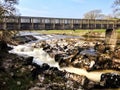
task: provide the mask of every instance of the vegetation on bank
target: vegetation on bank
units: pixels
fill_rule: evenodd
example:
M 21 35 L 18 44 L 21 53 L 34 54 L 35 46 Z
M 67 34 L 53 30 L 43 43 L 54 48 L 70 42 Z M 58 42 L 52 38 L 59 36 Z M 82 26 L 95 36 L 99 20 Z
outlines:
M 79 29 L 77 30 L 29 30 L 27 31 L 34 32 L 35 32 L 43 34 L 62 34 L 69 35 L 82 36 L 86 34 L 87 33 L 92 32 L 100 34 L 105 35 L 105 31 L 107 30 L 103 29 L 91 29 L 93 30 L 89 29 L 84 30 L 80 29 L 82 30 Z M 120 37 L 120 29 L 117 29 L 118 37 L 119 39 Z

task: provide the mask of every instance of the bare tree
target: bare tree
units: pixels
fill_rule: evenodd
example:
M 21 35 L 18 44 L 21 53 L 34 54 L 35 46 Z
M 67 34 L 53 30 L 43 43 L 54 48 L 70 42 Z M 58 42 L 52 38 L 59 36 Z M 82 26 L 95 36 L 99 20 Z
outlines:
M 0 22 L 3 23 L 4 23 L 4 29 L 2 31 L 1 36 L 1 40 L 8 41 L 9 43 L 11 36 L 11 34 L 12 36 L 14 32 L 15 32 L 17 31 L 11 32 L 13 31 L 8 31 L 6 28 L 6 24 L 7 18 L 5 17 L 10 16 L 15 16 L 17 11 L 16 6 L 15 8 L 16 3 L 17 5 L 19 0 L 0 0 Z
M 120 0 L 115 0 L 113 3 L 113 7 L 112 5 L 113 11 L 113 17 L 117 19 L 120 18 Z
M 15 5 L 18 4 L 18 0 L 0 0 L 0 8 L 1 12 L 0 10 L 0 16 L 7 16 L 16 15 L 16 9 Z
M 115 12 L 118 11 L 120 11 L 120 0 L 115 0 L 113 3 L 113 7 Z
M 104 13 L 103 15 L 101 10 L 92 10 L 84 14 L 84 18 L 87 19 L 100 19 L 104 18 Z

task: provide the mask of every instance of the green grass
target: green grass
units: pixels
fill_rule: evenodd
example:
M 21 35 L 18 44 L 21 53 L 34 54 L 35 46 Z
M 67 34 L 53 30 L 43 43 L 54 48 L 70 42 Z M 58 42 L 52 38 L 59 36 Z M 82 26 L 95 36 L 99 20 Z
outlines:
M 70 35 L 74 35 L 78 36 L 83 35 L 88 32 L 91 31 L 99 32 L 104 33 L 106 31 L 104 29 L 100 29 L 96 30 L 97 29 L 93 30 L 89 30 L 88 29 L 84 30 L 74 30 L 76 31 L 70 30 L 32 30 L 30 31 L 35 32 L 43 34 L 63 34 Z
M 119 33 L 120 35 L 120 29 L 116 31 Z

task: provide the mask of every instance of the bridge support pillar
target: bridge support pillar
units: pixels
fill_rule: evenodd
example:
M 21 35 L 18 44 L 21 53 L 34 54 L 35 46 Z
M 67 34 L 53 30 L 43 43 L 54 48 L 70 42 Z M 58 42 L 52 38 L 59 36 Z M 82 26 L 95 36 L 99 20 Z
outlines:
M 114 50 L 116 46 L 117 38 L 117 33 L 115 29 L 107 29 L 106 32 L 105 41 L 106 47 L 110 48 L 111 51 L 115 51 Z

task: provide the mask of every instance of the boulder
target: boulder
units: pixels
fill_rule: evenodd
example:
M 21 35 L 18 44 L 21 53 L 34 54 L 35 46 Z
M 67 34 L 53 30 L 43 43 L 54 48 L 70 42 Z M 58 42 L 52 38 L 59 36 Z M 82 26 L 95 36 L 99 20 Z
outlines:
M 42 73 L 43 71 L 40 65 L 38 65 L 35 63 L 33 63 L 34 68 L 35 67 L 31 72 L 33 80 L 37 78 L 38 74 Z
M 116 70 L 120 71 L 120 59 L 113 58 L 112 61 L 112 63 L 111 68 Z
M 0 41 L 0 52 L 9 52 L 7 51 L 13 49 L 10 47 L 8 47 L 7 43 L 4 41 Z
M 32 65 L 33 59 L 32 55 L 31 57 L 24 57 L 25 65 Z
M 104 53 L 106 48 L 104 44 L 105 43 L 96 43 L 94 47 L 94 48 L 97 52 Z
M 20 44 L 24 44 L 32 41 L 36 41 L 37 39 L 31 35 L 25 35 L 21 36 L 16 36 L 12 38 L 13 40 Z
M 120 75 L 119 74 L 111 73 L 106 73 L 101 75 L 100 85 L 106 88 L 120 88 Z
M 61 60 L 62 58 L 63 60 L 64 55 L 62 54 L 56 54 L 55 56 L 55 60 L 56 62 L 60 62 Z
M 42 66 L 43 71 L 44 70 L 48 70 L 50 67 L 47 63 L 43 63 Z
M 118 50 L 115 50 L 113 54 L 114 54 L 114 57 L 120 59 L 120 49 L 116 49 Z

